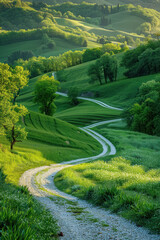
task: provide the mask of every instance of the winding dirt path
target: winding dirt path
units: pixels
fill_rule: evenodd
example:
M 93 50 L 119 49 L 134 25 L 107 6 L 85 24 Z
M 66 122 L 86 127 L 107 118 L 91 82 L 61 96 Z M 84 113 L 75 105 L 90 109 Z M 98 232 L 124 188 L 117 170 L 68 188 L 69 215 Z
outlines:
M 61 239 L 68 240 L 107 240 L 111 239 L 118 240 L 154 240 L 160 240 L 160 236 L 156 235 L 150 235 L 147 229 L 137 227 L 136 225 L 118 216 L 98 207 L 91 205 L 85 201 L 80 200 L 75 197 L 60 191 L 54 186 L 54 177 L 56 173 L 65 168 L 84 162 L 98 159 L 107 155 L 115 155 L 116 149 L 114 145 L 108 140 L 98 133 L 92 130 L 91 128 L 101 125 L 122 120 L 118 119 L 116 120 L 112 120 L 99 122 L 80 129 L 86 132 L 98 141 L 102 147 L 101 153 L 96 156 L 85 158 L 76 159 L 58 164 L 53 164 L 49 166 L 44 166 L 26 171 L 21 177 L 19 183 L 22 185 L 27 186 L 32 195 L 45 206 L 58 221 L 58 223 L 64 235 Z M 92 100 L 93 102 L 105 108 L 109 108 L 119 110 L 123 110 L 121 109 L 115 108 L 96 100 Z M 83 98 L 83 100 L 91 101 L 90 99 Z M 62 96 L 67 97 L 66 94 L 61 93 Z

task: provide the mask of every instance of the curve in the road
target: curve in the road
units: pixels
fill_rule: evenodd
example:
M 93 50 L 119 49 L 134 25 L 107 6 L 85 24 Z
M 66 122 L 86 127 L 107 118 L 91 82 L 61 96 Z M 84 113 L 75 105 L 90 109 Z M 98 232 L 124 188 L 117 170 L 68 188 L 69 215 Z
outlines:
M 39 201 L 50 210 L 51 214 L 57 219 L 62 231 L 64 234 L 63 240 L 97 240 L 124 239 L 137 240 L 141 239 L 150 240 L 159 240 L 159 236 L 155 235 L 150 235 L 147 230 L 141 228 L 141 229 L 122 218 L 116 215 L 102 209 L 93 206 L 84 201 L 80 200 L 73 196 L 71 196 L 58 190 L 54 184 L 54 177 L 56 173 L 65 168 L 79 163 L 98 159 L 107 155 L 116 155 L 116 149 L 114 145 L 107 139 L 98 133 L 92 130 L 94 127 L 113 122 L 119 121 L 122 119 L 116 119 L 112 120 L 104 121 L 93 124 L 86 127 L 79 128 L 90 135 L 100 143 L 102 147 L 102 151 L 100 154 L 86 158 L 82 158 L 69 161 L 58 164 L 53 164 L 50 166 L 44 166 L 26 171 L 20 178 L 20 185 L 27 186 L 29 190 L 37 199 Z M 76 218 L 69 209 L 73 209 L 73 205 L 63 201 L 63 199 L 66 199 L 76 203 L 80 209 L 85 209 L 85 212 L 81 214 L 81 219 Z M 96 100 L 85 98 L 83 100 L 91 101 L 103 107 L 112 109 L 121 110 L 110 106 L 106 104 Z M 67 97 L 67 95 L 63 93 L 57 93 L 60 95 Z M 61 197 L 56 200 L 56 195 Z M 106 224 L 107 228 L 103 225 Z M 92 221 L 96 219 L 96 222 Z

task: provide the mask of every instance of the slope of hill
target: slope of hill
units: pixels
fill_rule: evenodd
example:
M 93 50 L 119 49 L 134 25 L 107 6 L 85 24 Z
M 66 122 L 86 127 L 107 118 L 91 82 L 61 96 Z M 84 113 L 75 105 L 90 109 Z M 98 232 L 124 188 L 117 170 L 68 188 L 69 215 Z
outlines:
M 122 67 L 119 67 L 118 75 L 118 79 L 116 82 L 105 84 L 101 86 L 100 86 L 98 82 L 92 83 L 93 84 L 89 84 L 90 78 L 87 73 L 90 66 L 91 65 L 95 63 L 95 61 L 91 61 L 91 62 L 84 63 L 80 65 L 69 68 L 62 71 L 58 72 L 57 76 L 59 81 L 61 82 L 61 88 L 63 92 L 66 92 L 66 90 L 72 87 L 77 87 L 82 95 L 85 95 L 89 93 L 93 96 L 105 102 L 114 106 L 128 107 L 129 106 L 133 103 L 135 97 L 141 84 L 155 78 L 160 75 L 158 74 L 148 76 L 133 78 L 128 79 L 124 77 L 123 72 L 126 70 Z M 118 54 L 117 57 L 120 65 L 121 55 L 122 54 Z

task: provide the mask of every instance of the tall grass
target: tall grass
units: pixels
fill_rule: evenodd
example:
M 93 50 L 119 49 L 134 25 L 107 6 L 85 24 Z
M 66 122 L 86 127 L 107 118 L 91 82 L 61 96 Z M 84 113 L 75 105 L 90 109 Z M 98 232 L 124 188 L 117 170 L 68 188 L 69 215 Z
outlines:
M 136 222 L 140 226 L 145 226 L 156 232 L 160 232 L 160 216 L 159 211 L 160 207 L 159 202 L 160 204 L 160 171 L 155 169 L 156 170 L 145 171 L 143 166 L 137 165 L 131 165 L 131 162 L 121 157 L 117 157 L 107 162 L 101 161 L 97 161 L 93 163 L 86 163 L 63 170 L 56 175 L 55 182 L 57 186 L 62 190 L 81 198 L 88 200 L 97 205 L 100 205 L 106 208 L 110 208 L 114 212 L 119 214 L 126 218 Z
M 49 212 L 44 209 L 29 193 L 27 189 L 23 187 L 16 187 L 13 185 L 5 183 L 5 176 L 0 169 L 0 239 L 5 240 L 33 240 L 31 239 L 37 240 L 42 239 L 40 240 L 58 239 L 58 234 L 57 233 L 59 229 L 55 221 Z

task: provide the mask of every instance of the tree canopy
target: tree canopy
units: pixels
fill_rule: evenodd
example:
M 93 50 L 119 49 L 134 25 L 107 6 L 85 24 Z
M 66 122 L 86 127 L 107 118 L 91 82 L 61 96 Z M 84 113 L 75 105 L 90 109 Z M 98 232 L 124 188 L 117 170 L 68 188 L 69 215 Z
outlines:
M 57 96 L 56 93 L 59 83 L 59 82 L 55 80 L 53 76 L 51 77 L 47 76 L 44 76 L 40 79 L 37 82 L 35 88 L 35 97 L 34 101 L 40 105 L 40 112 L 45 114 L 48 115 L 52 116 L 56 109 L 56 107 L 54 103 L 54 100 L 56 97 Z
M 18 66 L 13 69 L 8 64 L 0 63 L 0 134 L 6 135 L 6 136 L 9 140 L 11 144 L 11 149 L 13 149 L 13 145 L 18 141 L 21 141 L 21 139 L 26 137 L 26 133 L 24 129 L 18 123 L 21 117 L 27 114 L 27 110 L 24 106 L 16 104 L 15 101 L 21 89 L 27 84 L 28 80 L 28 74 L 30 73 L 22 68 L 24 67 Z
M 139 93 L 137 98 L 137 102 L 128 110 L 127 111 L 127 120 L 128 124 L 132 130 L 138 131 L 149 134 L 153 135 L 157 135 L 160 136 L 160 79 L 158 78 L 159 79 L 149 81 L 145 83 L 143 83 L 139 89 Z

